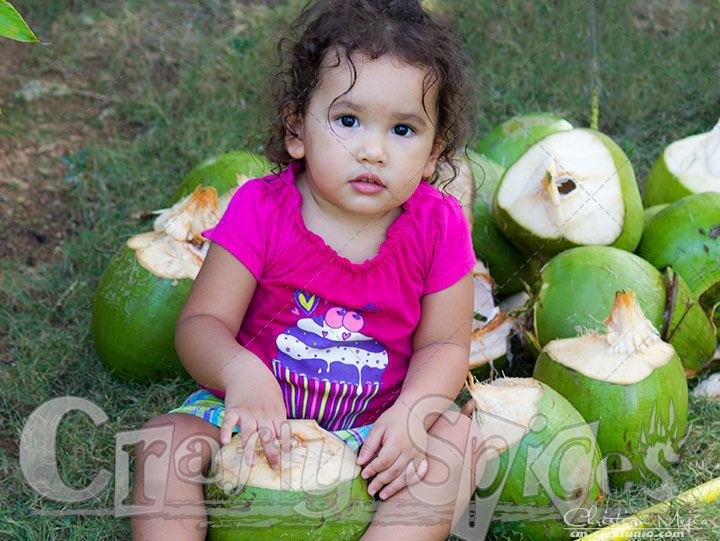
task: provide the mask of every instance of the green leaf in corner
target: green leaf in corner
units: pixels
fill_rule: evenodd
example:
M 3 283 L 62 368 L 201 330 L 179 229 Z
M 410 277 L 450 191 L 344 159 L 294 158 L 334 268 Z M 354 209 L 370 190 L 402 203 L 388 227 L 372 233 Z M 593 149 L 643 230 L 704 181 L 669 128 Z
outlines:
M 39 41 L 32 31 L 25 22 L 22 17 L 8 1 L 4 0 L 0 0 L 0 36 L 6 37 L 15 40 L 25 42 L 35 42 Z

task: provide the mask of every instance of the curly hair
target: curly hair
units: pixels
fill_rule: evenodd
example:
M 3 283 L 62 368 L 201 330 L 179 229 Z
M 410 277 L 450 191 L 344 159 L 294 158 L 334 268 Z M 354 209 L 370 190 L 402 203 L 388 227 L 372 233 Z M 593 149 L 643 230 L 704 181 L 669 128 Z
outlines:
M 302 117 L 306 111 L 313 91 L 319 82 L 321 68 L 328 52 L 337 51 L 339 63 L 342 57 L 347 60 L 351 73 L 351 90 L 357 75 L 351 54 L 361 54 L 373 60 L 388 54 L 405 63 L 429 70 L 424 82 L 423 99 L 432 84 L 438 84 L 437 103 L 438 121 L 435 130 L 436 136 L 444 143 L 438 159 L 439 164 L 445 163 L 451 170 L 451 180 L 457 175 L 457 168 L 452 158 L 455 151 L 465 139 L 468 128 L 465 107 L 467 96 L 466 83 L 461 50 L 449 29 L 426 13 L 417 0 L 320 0 L 308 4 L 291 26 L 291 36 L 280 40 L 278 50 L 281 66 L 288 47 L 290 58 L 289 66 L 276 75 L 271 88 L 272 97 L 279 106 L 271 126 L 265 152 L 269 159 L 281 166 L 294 161 L 285 148 L 285 136 L 293 133 L 288 121 L 294 117 Z

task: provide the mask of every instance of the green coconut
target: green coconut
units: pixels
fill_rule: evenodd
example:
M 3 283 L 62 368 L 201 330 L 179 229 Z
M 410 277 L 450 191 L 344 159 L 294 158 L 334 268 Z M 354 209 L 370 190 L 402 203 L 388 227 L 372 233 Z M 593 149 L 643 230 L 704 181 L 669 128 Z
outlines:
M 658 332 L 639 307 L 632 291 L 617 292 L 611 314 L 605 321 L 606 333 L 593 332 L 582 336 L 551 341 L 546 345 L 536 363 L 533 377 L 549 385 L 570 401 L 589 423 L 599 421 L 597 440 L 606 460 L 612 487 L 624 487 L 635 482 L 645 482 L 657 476 L 663 477 L 671 460 L 675 459 L 687 425 L 688 389 L 681 363 L 672 346 L 662 341 Z
M 692 375 L 711 360 L 715 351 L 716 338 L 711 322 L 681 276 L 668 268 L 664 274 L 639 256 L 614 248 L 601 246 L 575 248 L 558 254 L 542 268 L 535 292 L 533 307 L 533 328 L 539 346 L 543 347 L 553 339 L 574 337 L 599 328 L 614 304 L 615 291 L 632 289 L 643 312 L 655 328 L 664 330 L 663 336 L 675 349 L 684 367 Z M 671 285 L 676 281 L 676 288 Z
M 646 228 L 649 221 L 657 214 L 662 210 L 667 207 L 668 204 L 658 204 L 660 205 L 655 205 L 651 207 L 644 208 L 644 223 Z
M 357 456 L 342 440 L 319 427 L 314 420 L 290 420 L 293 445 L 292 452 L 280 454 L 280 466 L 277 471 L 270 468 L 258 442 L 256 461 L 252 468 L 245 463 L 241 436 L 237 435 L 214 455 L 210 471 L 210 482 L 205 488 L 209 518 L 208 541 L 234 541 L 243 540 L 262 541 L 312 539 L 332 541 L 359 539 L 372 521 L 375 505 L 367 490 L 367 483 L 360 475 L 360 469 L 356 464 Z
M 707 313 L 714 314 L 714 323 L 720 339 L 720 192 L 706 192 L 685 197 L 669 205 L 647 222 L 637 253 L 659 269 L 670 266 L 682 276 Z
M 473 209 L 474 223 L 472 230 L 473 246 L 476 256 L 488 266 L 496 286 L 496 290 L 499 295 L 509 295 L 523 290 L 527 284 L 532 284 L 540 264 L 539 260 L 527 256 L 508 240 L 497 225 L 492 210 L 493 198 L 505 169 L 496 162 L 483 155 L 468 150 L 467 160 L 473 172 L 476 192 Z
M 502 378 L 482 385 L 470 378 L 468 387 L 474 402 L 473 420 L 480 426 L 489 455 L 484 474 L 476 492 L 476 503 L 497 501 L 489 528 L 490 537 L 503 539 L 542 540 L 568 539 L 570 535 L 569 525 L 579 523 L 607 489 L 607 476 L 593 432 L 573 406 L 550 387 L 532 378 Z
M 228 189 L 236 187 L 249 178 L 258 178 L 270 174 L 272 166 L 263 156 L 247 151 L 233 151 L 206 158 L 197 165 L 184 177 L 172 198 L 173 204 L 193 192 L 197 186 L 214 187 L 220 195 L 224 194 Z
M 508 167 L 514 162 L 529 148 L 539 140 L 551 134 L 572 129 L 573 125 L 561 118 L 547 113 L 524 113 L 515 116 L 503 122 L 490 131 L 480 142 L 476 149 L 478 153 L 485 155 L 499 164 L 503 167 Z
M 693 135 L 676 141 L 666 147 L 651 169 L 646 182 L 644 193 L 644 203 L 646 207 L 666 203 L 671 203 L 689 195 L 710 191 L 720 192 L 720 120 L 710 132 Z
M 606 245 L 633 252 L 641 237 L 644 218 L 639 190 L 631 164 L 624 152 L 607 136 L 595 130 L 578 128 L 550 135 L 536 143 L 508 168 L 500 182 L 493 204 L 494 215 L 501 230 L 517 246 L 530 256 L 547 259 L 567 248 L 585 245 Z
M 201 235 L 203 231 L 217 224 L 235 190 L 228 191 L 222 198 L 218 198 L 215 188 L 199 188 L 172 207 L 159 212 L 153 231 L 133 236 L 110 261 L 101 279 L 93 301 L 91 331 L 97 352 L 104 366 L 118 376 L 146 382 L 156 377 L 177 376 L 189 377 L 178 358 L 174 346 L 174 330 L 176 321 L 206 254 L 209 244 Z

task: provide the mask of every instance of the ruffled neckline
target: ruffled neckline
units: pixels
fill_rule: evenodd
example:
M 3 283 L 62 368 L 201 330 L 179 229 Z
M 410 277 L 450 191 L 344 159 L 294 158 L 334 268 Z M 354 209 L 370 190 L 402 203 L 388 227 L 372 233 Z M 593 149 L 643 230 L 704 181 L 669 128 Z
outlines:
M 300 162 L 292 162 L 284 173 L 284 181 L 289 188 L 296 225 L 301 234 L 322 254 L 348 270 L 357 273 L 364 272 L 376 266 L 394 252 L 403 239 L 407 230 L 416 219 L 416 206 L 414 202 L 421 186 L 412 194 L 410 198 L 401 205 L 403 212 L 388 228 L 385 239 L 379 249 L 378 254 L 371 259 L 367 259 L 362 263 L 354 263 L 347 258 L 338 254 L 335 249 L 326 244 L 323 238 L 308 229 L 305 224 L 301 211 L 302 196 L 297 187 L 295 181 L 296 175 L 304 170 L 304 164 Z

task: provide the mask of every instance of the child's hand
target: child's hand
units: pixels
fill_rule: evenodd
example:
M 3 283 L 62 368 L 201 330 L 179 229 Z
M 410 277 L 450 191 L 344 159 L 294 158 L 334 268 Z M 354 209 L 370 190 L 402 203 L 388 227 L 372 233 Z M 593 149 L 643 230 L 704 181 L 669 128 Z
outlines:
M 229 443 L 234 426 L 239 426 L 243 444 L 245 461 L 249 465 L 255 464 L 256 443 L 259 438 L 270 467 L 276 470 L 279 466 L 279 451 L 289 452 L 291 448 L 291 435 L 281 391 L 278 383 L 264 365 L 246 366 L 241 377 L 233 380 L 226 385 L 225 413 L 220 432 L 220 440 L 223 445 Z
M 427 470 L 427 462 L 425 458 L 425 452 L 427 441 L 427 433 L 421 420 L 411 412 L 407 406 L 398 401 L 394 405 L 384 412 L 374 424 L 360 451 L 357 463 L 362 466 L 372 460 L 362 471 L 362 477 L 368 479 L 375 476 L 368 486 L 368 493 L 373 497 L 381 488 L 380 497 L 384 501 L 406 486 L 419 482 L 424 476 Z

